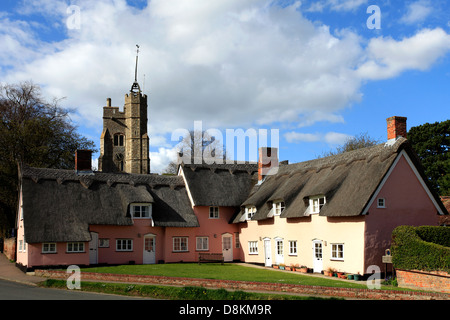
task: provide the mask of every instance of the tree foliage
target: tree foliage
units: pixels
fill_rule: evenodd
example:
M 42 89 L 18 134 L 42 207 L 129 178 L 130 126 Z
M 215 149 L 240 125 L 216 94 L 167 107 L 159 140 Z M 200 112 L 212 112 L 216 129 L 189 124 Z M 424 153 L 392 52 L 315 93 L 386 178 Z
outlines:
M 408 133 L 408 138 L 413 148 L 418 155 L 424 167 L 427 176 L 433 188 L 441 195 L 450 195 L 450 154 L 449 150 L 450 144 L 450 119 L 442 122 L 437 122 L 432 124 L 426 123 L 420 126 L 412 127 Z
M 342 145 L 335 148 L 337 149 L 322 153 L 321 157 L 326 157 L 335 155 L 363 148 L 370 147 L 376 145 L 380 143 L 380 141 L 373 138 L 369 136 L 367 132 L 365 133 L 361 133 L 354 137 L 348 138 L 346 142 Z
M 17 208 L 18 190 L 18 163 L 36 167 L 71 169 L 74 168 L 74 154 L 76 149 L 90 149 L 94 151 L 94 142 L 88 140 L 77 132 L 77 128 L 71 122 L 69 116 L 70 110 L 62 108 L 58 105 L 60 100 L 55 99 L 50 103 L 42 97 L 40 87 L 30 82 L 24 82 L 19 84 L 12 84 L 0 85 L 0 236 L 5 235 L 6 231 L 14 227 L 14 219 Z
M 164 174 L 177 174 L 178 164 L 182 163 L 182 162 L 190 164 L 199 164 L 204 163 L 206 159 L 210 161 L 215 161 L 219 159 L 223 160 L 226 159 L 226 151 L 221 141 L 216 139 L 217 138 L 206 131 L 198 131 L 190 130 L 180 141 L 177 145 L 177 158 L 175 161 L 171 161 L 164 171 Z

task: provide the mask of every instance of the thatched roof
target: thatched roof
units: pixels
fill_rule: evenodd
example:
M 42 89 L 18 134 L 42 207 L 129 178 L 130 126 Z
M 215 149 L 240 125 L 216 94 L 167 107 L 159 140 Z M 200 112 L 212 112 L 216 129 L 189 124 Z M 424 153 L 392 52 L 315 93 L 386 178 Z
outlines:
M 309 198 L 314 196 L 325 195 L 327 204 L 321 209 L 319 215 L 332 217 L 339 216 L 356 216 L 361 214 L 401 150 L 406 150 L 415 163 L 420 166 L 406 139 L 400 138 L 392 145 L 382 144 L 337 155 L 305 162 L 282 166 L 276 175 L 268 176 L 262 184 L 255 186 L 247 200 L 242 203 L 242 211 L 234 218 L 235 223 L 243 221 L 244 206 L 255 206 L 257 211 L 251 220 L 262 220 L 270 217 L 269 213 L 275 200 L 282 200 L 285 204 L 285 208 L 280 217 L 295 218 L 308 215 Z
M 257 164 L 218 164 L 206 165 L 182 164 L 181 169 L 186 180 L 187 185 L 195 206 L 220 206 L 239 207 L 244 202 L 256 181 L 257 177 L 258 168 Z
M 25 235 L 27 242 L 32 243 L 43 242 L 90 241 L 89 225 L 106 225 L 129 226 L 133 224 L 129 211 L 130 203 L 152 203 L 152 215 L 154 226 L 197 227 L 199 224 L 190 204 L 182 178 L 178 176 L 170 176 L 127 174 L 120 174 L 96 172 L 91 175 L 77 175 L 74 170 L 43 169 L 24 167 L 21 173 Z

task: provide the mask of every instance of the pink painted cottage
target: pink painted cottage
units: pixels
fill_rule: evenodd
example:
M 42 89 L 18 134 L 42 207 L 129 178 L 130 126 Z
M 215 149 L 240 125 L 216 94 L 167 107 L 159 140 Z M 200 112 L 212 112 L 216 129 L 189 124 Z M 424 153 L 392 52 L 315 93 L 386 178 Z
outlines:
M 77 150 L 75 170 L 20 167 L 20 203 L 17 218 L 17 264 L 24 269 L 55 266 L 77 265 L 84 266 L 104 264 L 143 264 L 199 261 L 200 253 L 220 253 L 225 261 L 242 261 L 270 266 L 274 264 L 295 264 L 308 266 L 318 273 L 329 267 L 348 272 L 365 274 L 370 265 L 382 266 L 381 257 L 390 244 L 392 230 L 399 225 L 438 225 L 438 216 L 448 214 L 440 199 L 429 188 L 419 161 L 406 138 L 406 118 L 396 117 L 388 119 L 388 142 L 379 145 L 325 158 L 294 164 L 278 163 L 277 149 L 261 149 L 259 164 L 181 165 L 177 176 L 149 174 L 150 160 L 145 156 L 140 160 L 133 156 L 147 150 L 147 130 L 130 130 L 137 123 L 142 127 L 147 123 L 146 98 L 133 86 L 122 113 L 109 103 L 104 109 L 104 127 L 101 144 L 101 171 L 91 171 L 90 151 Z M 266 176 L 267 166 L 269 162 L 277 172 Z M 141 121 L 127 121 L 127 115 L 134 119 L 141 117 Z M 117 116 L 113 125 L 110 120 Z

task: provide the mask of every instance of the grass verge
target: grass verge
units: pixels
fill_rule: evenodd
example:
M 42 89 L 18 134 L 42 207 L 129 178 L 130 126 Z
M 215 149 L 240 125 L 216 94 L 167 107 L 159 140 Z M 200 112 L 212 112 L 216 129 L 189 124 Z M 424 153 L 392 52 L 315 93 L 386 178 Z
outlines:
M 361 289 L 367 289 L 366 281 L 344 281 L 334 280 L 333 278 L 317 277 L 309 275 L 303 275 L 296 272 L 281 271 L 234 264 L 207 264 L 185 263 L 175 264 L 133 265 L 127 265 L 85 268 L 81 269 L 82 272 L 91 272 L 121 274 L 146 275 L 194 278 L 225 280 L 278 283 L 316 286 L 337 287 Z M 403 290 L 397 287 L 382 285 L 381 290 Z
M 208 289 L 201 287 L 178 287 L 117 283 L 81 282 L 81 290 L 85 291 L 110 294 L 133 296 L 139 296 L 147 298 L 175 300 L 343 300 L 336 298 L 327 298 L 308 296 L 299 296 L 279 294 L 269 294 L 238 291 L 228 291 L 224 289 Z M 48 279 L 38 285 L 42 287 L 48 288 L 67 289 L 67 284 L 65 280 Z

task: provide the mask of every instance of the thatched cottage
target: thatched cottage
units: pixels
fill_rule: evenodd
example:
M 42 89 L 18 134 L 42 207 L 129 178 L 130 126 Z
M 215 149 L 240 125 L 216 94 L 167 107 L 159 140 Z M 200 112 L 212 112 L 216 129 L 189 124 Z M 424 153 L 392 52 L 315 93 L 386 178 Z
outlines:
M 200 253 L 220 253 L 225 261 L 242 261 L 270 266 L 274 264 L 303 264 L 318 273 L 329 267 L 348 272 L 365 274 L 369 265 L 382 265 L 381 256 L 390 245 L 392 229 L 400 225 L 437 225 L 439 217 L 448 213 L 437 195 L 429 188 L 420 163 L 406 138 L 406 119 L 398 117 L 388 118 L 388 139 L 387 143 L 334 156 L 295 164 L 278 163 L 277 149 L 267 148 L 260 153 L 259 164 L 180 165 L 177 176 L 145 174 L 151 160 L 146 156 L 140 160 L 126 151 L 128 140 L 140 150 L 147 150 L 147 134 L 140 132 L 131 138 L 133 131 L 128 126 L 146 121 L 146 99 L 141 101 L 136 97 L 140 92 L 132 93 L 139 103 L 126 103 L 126 108 L 140 107 L 139 112 L 128 110 L 119 116 L 145 117 L 145 120 L 124 121 L 112 130 L 104 128 L 102 136 L 102 171 L 91 171 L 90 151 L 79 150 L 76 155 L 76 166 L 74 170 L 64 170 L 20 167 L 20 203 L 17 218 L 17 264 L 27 269 L 48 266 L 113 264 L 142 264 L 198 261 Z M 111 108 L 109 100 L 103 114 L 112 115 L 120 111 Z M 268 161 L 277 172 L 266 175 Z M 128 162 L 128 157 L 134 158 L 131 166 Z

